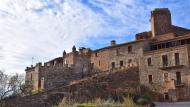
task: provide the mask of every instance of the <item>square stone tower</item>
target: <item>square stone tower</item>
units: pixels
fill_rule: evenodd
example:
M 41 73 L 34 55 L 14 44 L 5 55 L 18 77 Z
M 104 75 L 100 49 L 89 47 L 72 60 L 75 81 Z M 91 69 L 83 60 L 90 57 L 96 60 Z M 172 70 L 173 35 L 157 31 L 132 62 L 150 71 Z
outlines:
M 151 29 L 153 37 L 157 37 L 156 36 L 172 32 L 172 27 L 171 14 L 168 8 L 156 8 L 158 9 L 153 9 L 155 10 L 151 11 Z

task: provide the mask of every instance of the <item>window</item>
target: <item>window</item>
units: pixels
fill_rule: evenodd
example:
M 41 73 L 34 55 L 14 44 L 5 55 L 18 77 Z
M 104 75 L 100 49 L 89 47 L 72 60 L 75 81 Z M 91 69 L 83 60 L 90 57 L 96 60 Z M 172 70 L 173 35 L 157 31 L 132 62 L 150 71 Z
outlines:
M 95 56 L 98 57 L 98 53 L 96 51 Z
M 149 84 L 150 83 L 152 83 L 152 78 L 153 80 L 152 75 L 148 75 Z
M 31 77 L 30 78 L 32 82 L 33 77 L 31 73 Z
M 52 63 L 52 66 L 56 65 L 55 64 L 54 60 Z
M 167 67 L 168 65 L 168 59 L 167 55 L 163 55 L 162 57 L 163 67 Z
M 123 61 L 120 61 L 120 67 L 124 66 L 123 65 Z
M 119 53 L 119 49 L 116 49 L 116 54 L 118 57 Z
M 112 68 L 115 68 L 115 62 L 112 62 L 111 64 Z
M 41 80 L 40 85 L 41 89 L 44 89 L 44 77 L 42 77 Z
M 157 50 L 157 45 L 151 45 L 151 50 Z
M 164 73 L 164 81 L 168 81 L 168 73 Z
M 128 60 L 129 65 L 132 61 L 132 59 L 128 59 Z
M 155 50 L 159 49 L 172 47 L 181 45 L 190 44 L 190 39 L 182 39 L 184 40 L 179 40 L 175 41 L 167 42 L 161 44 L 157 44 L 151 45 L 151 50 Z
M 164 93 L 164 98 L 166 101 L 169 100 L 169 96 L 168 93 Z
M 94 63 L 91 63 L 92 68 L 94 68 Z
M 158 49 L 159 49 L 163 48 L 161 46 L 163 45 L 159 44 L 158 45 Z
M 170 43 L 168 41 L 166 44 L 166 48 L 169 48 L 170 47 Z
M 175 65 L 180 65 L 179 53 L 175 53 Z
M 186 41 L 185 40 L 181 40 L 181 45 L 187 44 L 186 43 Z
M 176 85 L 180 85 L 181 83 L 181 72 L 176 72 Z
M 131 53 L 132 51 L 132 46 L 128 46 L 128 53 Z
M 151 63 L 151 58 L 148 58 L 147 60 L 148 66 L 152 66 L 151 65 L 152 61 Z
M 162 45 L 162 48 L 166 48 L 166 44 L 164 43 L 160 45 Z
M 101 64 L 99 60 L 99 62 L 99 67 Z
M 190 39 L 185 40 L 187 41 L 187 44 L 190 44 Z

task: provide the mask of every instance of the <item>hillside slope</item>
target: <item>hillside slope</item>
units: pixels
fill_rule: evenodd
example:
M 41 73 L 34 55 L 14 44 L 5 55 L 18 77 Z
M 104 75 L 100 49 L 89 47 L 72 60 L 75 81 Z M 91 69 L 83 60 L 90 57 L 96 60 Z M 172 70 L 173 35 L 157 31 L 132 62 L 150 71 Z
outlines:
M 108 98 L 112 98 L 117 100 L 122 94 L 131 93 L 135 93 L 139 91 L 139 78 L 138 69 L 139 68 L 136 67 L 125 70 L 119 70 L 116 72 L 105 72 L 97 74 L 93 76 L 84 78 L 80 80 L 72 81 L 69 85 L 65 86 L 61 86 L 58 88 L 39 93 L 34 95 L 23 97 L 19 97 L 7 100 L 6 103 L 6 107 L 50 107 L 54 105 L 60 101 L 64 97 L 66 97 L 72 100 L 79 101 L 86 101 L 93 100 L 97 98 L 108 99 Z

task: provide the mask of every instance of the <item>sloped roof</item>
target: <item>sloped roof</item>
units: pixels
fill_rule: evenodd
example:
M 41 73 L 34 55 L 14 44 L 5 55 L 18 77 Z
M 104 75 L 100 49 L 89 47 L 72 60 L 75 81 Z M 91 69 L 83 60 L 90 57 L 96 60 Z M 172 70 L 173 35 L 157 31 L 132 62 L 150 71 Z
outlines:
M 186 34 L 190 33 L 190 29 L 185 28 L 173 25 L 172 27 L 173 31 L 176 35 L 177 36 L 182 36 Z
M 127 42 L 125 43 L 117 44 L 113 46 L 108 46 L 98 49 L 94 50 L 93 52 L 97 52 L 102 50 L 114 48 L 127 45 L 139 42 L 144 41 L 146 40 L 135 40 L 133 41 Z

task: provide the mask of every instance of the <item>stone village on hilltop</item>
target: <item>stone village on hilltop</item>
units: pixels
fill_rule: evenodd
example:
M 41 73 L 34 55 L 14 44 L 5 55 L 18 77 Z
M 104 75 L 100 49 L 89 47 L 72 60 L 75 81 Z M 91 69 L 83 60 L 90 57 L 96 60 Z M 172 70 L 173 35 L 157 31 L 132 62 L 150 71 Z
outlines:
M 117 44 L 115 40 L 111 41 L 110 46 L 104 47 L 96 50 L 92 50 L 89 48 L 80 48 L 78 52 L 75 47 L 72 48 L 72 52 L 68 53 L 64 51 L 62 56 L 54 59 L 50 61 L 43 64 L 39 63 L 34 66 L 28 67 L 26 69 L 26 82 L 32 82 L 33 91 L 34 93 L 38 90 L 44 90 L 48 91 L 56 89 L 62 86 L 66 86 L 74 84 L 77 84 L 77 81 L 84 81 L 85 78 L 91 77 L 95 75 L 94 80 L 101 77 L 101 74 L 108 73 L 123 71 L 129 71 L 125 78 L 121 76 L 123 75 L 115 74 L 119 77 L 110 76 L 109 81 L 104 80 L 108 82 L 112 79 L 118 79 L 122 80 L 118 82 L 114 80 L 112 80 L 116 82 L 113 84 L 129 84 L 132 80 L 134 83 L 132 84 L 141 84 L 149 88 L 153 91 L 159 93 L 157 100 L 168 101 L 181 101 L 190 100 L 190 30 L 188 29 L 173 25 L 172 24 L 171 14 L 168 8 L 157 8 L 151 11 L 151 15 L 150 22 L 151 26 L 151 30 L 147 32 L 138 33 L 135 40 L 127 43 Z M 94 92 L 96 90 L 90 89 L 90 85 L 86 88 L 72 86 L 66 91 L 71 92 L 72 90 L 74 94 L 80 95 L 79 94 L 82 88 L 83 93 L 90 93 L 90 91 Z M 108 84 L 102 82 L 102 87 L 109 87 L 109 90 L 117 86 L 110 86 L 109 82 Z M 130 82 L 121 83 L 125 79 L 130 79 Z M 98 96 L 102 96 L 100 95 L 104 93 L 99 92 L 95 94 Z M 134 87 L 132 91 L 138 91 Z M 87 81 L 83 83 L 92 84 Z M 97 85 L 101 81 L 96 81 Z M 117 89 L 121 88 L 118 85 Z

